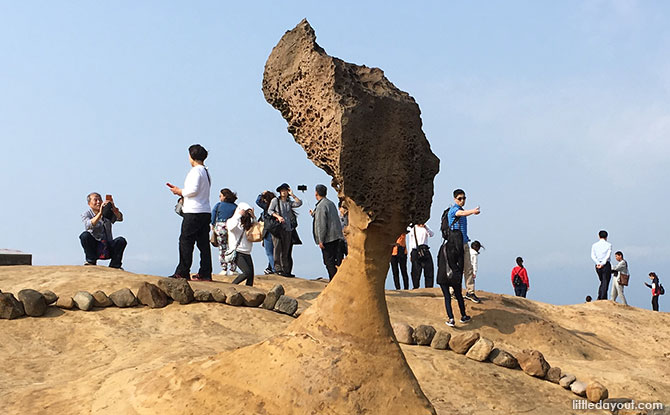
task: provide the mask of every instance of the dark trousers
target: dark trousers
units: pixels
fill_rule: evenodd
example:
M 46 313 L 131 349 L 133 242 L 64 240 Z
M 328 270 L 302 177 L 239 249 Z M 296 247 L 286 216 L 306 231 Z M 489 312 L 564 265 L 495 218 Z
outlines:
M 322 250 L 323 261 L 328 273 L 329 279 L 332 280 L 335 275 L 337 271 L 338 255 L 340 248 L 340 240 L 336 240 L 324 244 L 324 248 Z
M 102 242 L 96 240 L 89 231 L 84 231 L 80 236 L 80 241 L 85 253 L 86 262 L 93 264 L 96 264 L 98 259 L 98 250 Z M 122 264 L 122 259 L 124 251 L 127 245 L 126 239 L 122 237 L 118 237 L 108 243 L 111 260 L 109 266 L 113 268 L 120 268 Z
M 404 288 L 405 290 L 409 289 L 409 280 L 407 270 L 407 256 L 405 252 L 400 252 L 396 255 L 392 255 L 390 263 L 395 287 L 396 291 L 401 289 L 399 277 L 399 269 L 402 274 Z
M 522 284 L 518 286 L 514 286 L 515 295 L 517 296 L 526 298 L 526 297 L 528 286 L 524 284 Z
M 293 265 L 292 254 L 292 249 L 293 245 L 292 238 L 292 231 L 287 231 L 282 228 L 279 237 L 273 236 L 275 271 L 278 273 L 291 274 Z
M 451 303 L 451 296 L 449 290 L 450 287 L 453 288 L 454 294 L 456 298 L 461 316 L 462 317 L 467 316 L 466 312 L 465 305 L 462 293 L 462 287 L 461 278 L 457 281 L 451 282 L 447 284 L 439 284 L 443 294 L 444 298 L 446 311 L 449 319 L 453 319 L 454 317 L 452 308 Z
M 253 286 L 254 276 L 254 270 L 253 261 L 251 255 L 243 253 L 238 252 L 236 256 L 236 263 L 239 269 L 242 273 L 236 277 L 233 281 L 234 284 L 238 284 L 246 280 L 246 286 Z
M 596 272 L 600 281 L 600 284 L 598 294 L 598 300 L 607 300 L 608 294 L 608 290 L 611 277 L 611 265 L 608 261 L 604 266 L 600 268 L 596 268 Z
M 200 278 L 206 279 L 211 278 L 212 270 L 210 242 L 209 241 L 209 234 L 211 215 L 210 213 L 184 213 L 179 240 L 179 263 L 176 269 L 175 274 L 182 277 L 190 277 L 190 271 L 193 259 L 194 242 L 200 252 L 200 265 L 198 273 Z
M 432 288 L 434 284 L 434 267 L 432 257 L 433 256 L 429 253 L 422 258 L 419 258 L 417 249 L 413 249 L 410 255 L 411 261 L 411 273 L 413 288 L 416 289 L 420 287 L 420 280 L 422 271 L 423 271 L 425 280 L 425 288 Z
M 652 310 L 655 311 L 659 311 L 659 296 L 652 296 L 651 305 L 652 303 Z

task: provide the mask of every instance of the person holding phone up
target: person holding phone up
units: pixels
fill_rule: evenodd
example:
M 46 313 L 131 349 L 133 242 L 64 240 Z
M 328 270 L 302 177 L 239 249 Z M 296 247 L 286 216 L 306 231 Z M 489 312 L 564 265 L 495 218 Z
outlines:
M 80 241 L 85 253 L 85 265 L 97 265 L 97 260 L 104 260 L 111 259 L 109 267 L 114 268 L 121 269 L 123 254 L 127 244 L 126 238 L 121 237 L 113 238 L 112 231 L 112 224 L 123 221 L 123 215 L 119 209 L 115 206 L 111 195 L 106 195 L 106 199 L 104 203 L 99 193 L 94 192 L 87 195 L 87 201 L 89 208 L 81 217 L 85 227 L 85 231 L 80 234 Z

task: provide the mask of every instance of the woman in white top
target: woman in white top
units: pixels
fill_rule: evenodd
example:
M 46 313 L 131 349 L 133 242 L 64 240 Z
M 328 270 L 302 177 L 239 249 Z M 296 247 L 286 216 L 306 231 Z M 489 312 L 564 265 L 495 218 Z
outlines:
M 254 268 L 251 253 L 253 245 L 247 238 L 246 231 L 250 229 L 255 220 L 253 208 L 246 203 L 239 203 L 234 215 L 226 221 L 226 227 L 228 231 L 228 245 L 229 249 L 234 249 L 237 251 L 235 262 L 237 266 L 242 273 L 235 278 L 233 283 L 238 284 L 246 280 L 246 286 L 252 286 L 254 278 Z
M 189 147 L 189 161 L 192 167 L 186 178 L 183 189 L 168 183 L 167 184 L 173 194 L 183 196 L 183 218 L 179 240 L 179 263 L 172 278 L 181 278 L 190 279 L 190 269 L 192 264 L 194 243 L 200 252 L 200 265 L 199 272 L 191 279 L 202 281 L 211 281 L 212 277 L 211 249 L 209 245 L 209 236 L 211 213 L 209 199 L 211 184 L 210 176 L 204 164 L 208 154 L 205 148 L 197 143 Z

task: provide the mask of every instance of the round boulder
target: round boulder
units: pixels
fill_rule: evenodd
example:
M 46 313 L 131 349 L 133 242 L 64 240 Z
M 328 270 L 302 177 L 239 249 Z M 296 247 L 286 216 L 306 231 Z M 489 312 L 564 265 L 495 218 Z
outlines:
M 44 297 L 47 305 L 49 305 L 53 304 L 58 300 L 58 296 L 52 291 L 48 290 L 41 292 Z
M 558 384 L 559 384 L 561 377 L 561 369 L 558 367 L 551 367 L 547 372 L 545 379 L 553 383 Z
M 585 397 L 586 395 L 586 390 L 587 386 L 584 382 L 576 380 L 570 386 L 570 390 L 575 394 L 579 396 Z
M 94 293 L 93 292 L 94 302 L 94 307 L 103 307 L 101 308 L 113 306 L 114 304 L 110 298 L 109 298 L 104 291 L 99 290 Z
M 476 343 L 472 346 L 466 354 L 466 357 L 481 362 L 485 361 L 488 357 L 492 350 L 494 345 L 492 341 L 483 337 L 478 339 Z
M 570 389 L 571 384 L 576 381 L 576 377 L 574 375 L 570 374 L 566 374 L 562 375 L 559 381 L 559 385 L 564 388 L 566 389 Z
M 392 328 L 396 338 L 399 343 L 413 345 L 414 343 L 413 333 L 414 329 L 409 325 L 405 323 L 398 322 L 396 323 L 392 323 Z
M 447 350 L 448 346 L 451 336 L 452 335 L 448 332 L 440 330 L 435 335 L 430 345 L 433 348 L 439 350 Z
M 14 319 L 25 315 L 24 307 L 22 303 L 16 299 L 12 293 L 0 293 L 0 319 Z
M 518 361 L 513 355 L 506 351 L 498 348 L 493 348 L 491 352 L 488 357 L 489 361 L 498 366 L 514 369 L 518 367 Z
M 480 336 L 478 332 L 466 332 L 462 333 L 459 333 L 452 336 L 449 342 L 449 347 L 455 352 L 461 354 L 466 354 L 469 349 L 476 343 Z
M 137 305 L 137 299 L 129 288 L 123 288 L 119 290 L 109 295 L 109 297 L 116 307 L 123 308 L 131 307 Z
M 608 390 L 605 386 L 598 382 L 594 381 L 590 382 L 586 388 L 586 396 L 589 401 L 596 403 L 600 401 L 608 398 Z
M 523 371 L 528 375 L 541 378 L 545 378 L 550 366 L 546 361 L 542 353 L 536 350 L 525 350 L 516 356 L 516 357 Z
M 42 316 L 46 311 L 47 306 L 46 301 L 43 295 L 39 292 L 35 290 L 31 289 L 25 289 L 18 292 L 18 300 L 22 302 L 24 307 L 25 314 L 29 316 L 36 317 Z
M 419 325 L 414 331 L 412 335 L 416 344 L 426 346 L 430 345 L 436 333 L 436 329 L 434 327 L 427 325 Z
M 94 302 L 94 298 L 89 292 L 85 291 L 78 291 L 73 298 L 74 303 L 80 310 L 84 311 L 88 311 L 92 309 Z
M 72 309 L 76 306 L 72 297 L 59 297 L 59 298 L 56 303 L 56 307 L 64 309 Z

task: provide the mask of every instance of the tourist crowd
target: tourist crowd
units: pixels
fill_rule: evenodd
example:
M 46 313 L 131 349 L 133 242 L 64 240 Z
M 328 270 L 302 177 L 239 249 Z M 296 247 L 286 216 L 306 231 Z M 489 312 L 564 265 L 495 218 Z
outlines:
M 211 178 L 204 162 L 208 155 L 204 147 L 196 143 L 188 149 L 188 158 L 191 168 L 181 188 L 167 182 L 168 189 L 180 198 L 175 209 L 182 219 L 179 241 L 179 262 L 171 277 L 203 281 L 212 281 L 212 262 L 210 244 L 219 248 L 220 275 L 235 275 L 234 283 L 254 284 L 254 266 L 251 254 L 255 241 L 263 245 L 268 261 L 264 273 L 293 278 L 293 246 L 303 244 L 297 232 L 298 220 L 296 210 L 304 204 L 287 183 L 283 183 L 273 192 L 267 189 L 257 196 L 256 205 L 261 209 L 258 218 L 249 203 L 237 203 L 237 194 L 229 188 L 221 189 L 218 203 L 210 207 Z M 453 192 L 454 203 L 442 213 L 440 228 L 443 241 L 437 253 L 437 273 L 427 240 L 435 235 L 427 224 L 411 224 L 393 243 L 390 264 L 396 290 L 410 289 L 407 262 L 409 258 L 412 289 L 419 288 L 423 274 L 425 287 L 431 288 L 436 280 L 444 295 L 448 326 L 456 325 L 451 304 L 452 297 L 457 301 L 462 323 L 470 322 L 463 299 L 480 303 L 475 287 L 479 254 L 484 247 L 477 239 L 471 243 L 468 233 L 468 216 L 481 214 L 480 208 L 465 209 L 466 195 L 461 188 Z M 122 237 L 113 238 L 111 225 L 124 220 L 111 195 L 106 195 L 104 203 L 100 194 L 94 192 L 87 196 L 88 210 L 81 216 L 85 229 L 79 237 L 85 256 L 85 265 L 96 265 L 98 260 L 110 260 L 110 268 L 121 268 L 127 241 Z M 333 279 L 348 250 L 343 230 L 348 226 L 348 212 L 340 199 L 338 206 L 327 198 L 327 186 L 320 184 L 315 187 L 316 206 L 311 211 L 314 243 L 320 247 L 329 280 Z M 621 250 L 614 253 L 617 264 L 611 266 L 612 245 L 607 241 L 608 232 L 599 231 L 599 239 L 592 247 L 591 254 L 600 283 L 597 300 L 607 300 L 610 281 L 612 282 L 611 297 L 615 302 L 618 297 L 627 305 L 624 289 L 629 283 L 628 265 Z M 516 265 L 511 272 L 511 282 L 515 296 L 526 297 L 530 287 L 529 277 L 522 258 L 517 256 Z M 653 310 L 658 311 L 659 296 L 665 293 L 656 273 L 650 272 L 649 276 Z M 199 270 L 194 276 L 190 274 L 195 244 L 200 252 Z

